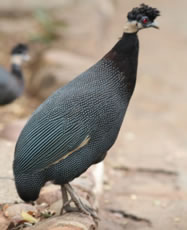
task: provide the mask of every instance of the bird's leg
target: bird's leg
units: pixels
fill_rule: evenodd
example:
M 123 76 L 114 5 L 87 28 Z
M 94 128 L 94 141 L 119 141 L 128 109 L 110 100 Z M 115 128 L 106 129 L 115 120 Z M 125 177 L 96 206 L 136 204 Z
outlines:
M 73 199 L 68 199 L 68 195 L 67 190 L 64 185 L 61 185 L 62 197 L 63 201 L 63 205 L 60 212 L 60 215 L 63 215 L 64 211 L 66 212 L 70 212 L 77 211 L 79 210 L 75 207 L 71 207 L 70 204 L 72 200 Z
M 63 201 L 63 205 L 61 209 L 60 215 L 62 215 L 64 211 L 68 211 L 71 207 L 70 204 L 71 200 L 68 199 L 68 196 L 67 191 L 64 185 L 61 185 L 62 197 Z
M 71 198 L 71 199 L 75 204 L 79 211 L 83 212 L 85 214 L 90 215 L 95 218 L 98 219 L 98 218 L 94 211 L 89 207 L 83 204 L 81 200 L 75 192 L 71 185 L 69 184 L 65 184 L 64 186 L 69 194 Z

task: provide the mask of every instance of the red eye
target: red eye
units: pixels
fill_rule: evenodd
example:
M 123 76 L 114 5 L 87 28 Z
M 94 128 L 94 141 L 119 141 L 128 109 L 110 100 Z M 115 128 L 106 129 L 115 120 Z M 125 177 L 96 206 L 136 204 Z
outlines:
M 149 21 L 147 20 L 149 19 L 145 18 L 141 21 L 145 24 Z

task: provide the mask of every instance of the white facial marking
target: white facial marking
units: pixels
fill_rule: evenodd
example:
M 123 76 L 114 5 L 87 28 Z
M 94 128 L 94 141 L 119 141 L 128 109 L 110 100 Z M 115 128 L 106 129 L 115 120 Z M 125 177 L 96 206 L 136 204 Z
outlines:
M 158 29 L 159 27 L 157 22 L 155 20 L 152 24 L 152 27 L 154 27 Z
M 137 25 L 138 29 L 142 29 L 143 27 L 143 25 L 142 24 L 138 22 Z
M 24 62 L 25 61 L 29 61 L 31 58 L 29 54 L 24 54 L 23 57 Z
M 138 21 L 133 20 L 135 21 L 127 21 L 127 22 L 124 28 L 124 32 L 129 33 L 133 33 L 137 32 L 140 28 L 139 29 L 138 24 L 141 24 L 136 22 Z
M 11 63 L 17 65 L 23 65 L 21 64 L 25 61 L 29 61 L 30 60 L 30 56 L 27 54 L 20 55 L 22 54 L 18 55 L 20 54 L 14 54 L 13 56 L 12 54 Z
M 23 61 L 23 59 L 21 55 L 15 55 L 17 54 L 13 55 L 12 54 L 11 63 L 17 65 L 21 65 Z

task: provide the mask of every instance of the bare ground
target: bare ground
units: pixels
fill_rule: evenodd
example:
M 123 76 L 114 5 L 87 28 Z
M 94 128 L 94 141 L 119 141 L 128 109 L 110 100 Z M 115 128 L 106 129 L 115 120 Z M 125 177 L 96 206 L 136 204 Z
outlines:
M 187 27 L 182 23 L 184 10 L 187 2 L 173 3 L 168 5 L 168 1 L 164 2 L 154 3 L 161 9 L 162 15 L 160 19 L 160 31 L 145 31 L 140 32 L 140 57 L 138 77 L 136 89 L 118 139 L 115 145 L 110 151 L 106 160 L 106 181 L 105 190 L 102 203 L 103 208 L 102 215 L 104 220 L 99 229 L 160 229 L 187 229 L 187 223 L 186 219 L 187 211 L 187 150 L 186 133 L 187 123 L 186 119 L 187 115 L 187 109 L 185 101 L 187 96 L 186 85 L 186 53 Z

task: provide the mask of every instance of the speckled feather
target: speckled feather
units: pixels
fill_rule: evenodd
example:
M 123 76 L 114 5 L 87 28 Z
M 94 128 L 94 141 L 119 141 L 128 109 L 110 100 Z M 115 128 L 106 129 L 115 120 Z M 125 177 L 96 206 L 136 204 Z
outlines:
M 62 185 L 69 182 L 87 170 L 89 166 L 103 160 L 107 152 L 114 143 L 117 137 L 127 108 L 135 86 L 137 69 L 138 52 L 139 48 L 137 34 L 124 33 L 122 37 L 112 49 L 99 61 L 93 66 L 62 88 L 58 90 L 43 103 L 38 108 L 33 114 L 24 128 L 20 136 L 16 145 L 13 167 L 15 178 L 16 187 L 19 195 L 24 201 L 32 201 L 37 199 L 41 188 L 47 181 L 53 181 L 54 183 Z
M 125 32 L 122 37 L 110 51 L 99 61 L 93 66 L 62 88 L 59 89 L 42 104 L 41 104 L 28 121 L 21 134 L 16 145 L 13 168 L 16 186 L 19 196 L 25 201 L 33 201 L 37 199 L 41 188 L 47 181 L 51 181 L 57 184 L 63 185 L 71 181 L 75 178 L 79 176 L 93 164 L 100 162 L 114 143 L 117 137 L 127 109 L 129 102 L 134 90 L 136 79 L 138 60 L 139 43 L 136 31 L 131 33 Z M 156 9 L 146 7 L 143 4 L 138 11 L 138 7 L 132 11 L 133 18 L 140 12 L 149 13 L 151 19 L 157 16 Z
M 37 194 L 39 188 L 47 181 L 51 180 L 58 184 L 63 184 L 68 182 L 78 176 L 83 172 L 92 164 L 100 161 L 116 140 L 127 106 L 133 90 L 126 87 L 125 75 L 117 69 L 111 60 L 103 59 L 67 85 L 56 92 L 43 103 L 34 113 L 23 130 L 16 145 L 14 167 L 14 171 L 17 187 L 19 193 L 19 187 L 29 183 L 28 188 L 22 197 L 26 200 L 25 193 L 31 193 L 30 181 Z M 54 162 L 79 146 L 87 136 L 90 138 L 89 142 L 83 147 L 58 163 L 53 165 Z M 35 177 L 31 181 L 31 175 L 35 175 Z
M 8 104 L 14 100 L 21 95 L 24 89 L 24 84 L 23 79 L 19 78 L 19 79 L 14 76 L 5 70 L 0 68 L 0 105 L 3 105 Z
M 21 64 L 16 63 L 13 61 L 12 60 L 11 71 L 10 73 L 5 70 L 2 68 L 0 68 L 0 105 L 4 105 L 8 104 L 12 102 L 22 94 L 24 90 L 24 81 L 22 73 Z M 11 51 L 11 58 L 18 56 L 21 58 L 21 62 L 23 56 L 28 53 L 28 47 L 24 44 L 17 44 Z

